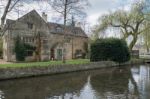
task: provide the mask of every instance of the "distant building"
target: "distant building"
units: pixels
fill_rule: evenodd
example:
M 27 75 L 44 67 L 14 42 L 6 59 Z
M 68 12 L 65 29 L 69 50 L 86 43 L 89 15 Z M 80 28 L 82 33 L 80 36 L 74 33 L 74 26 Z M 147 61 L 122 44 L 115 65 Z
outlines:
M 34 10 L 32 10 L 32 11 L 28 13 L 16 20 L 13 20 L 7 19 L 5 27 L 3 33 L 2 32 L 3 38 L 3 56 L 4 60 L 9 61 L 16 61 L 14 49 L 14 44 L 15 39 L 18 35 L 20 36 L 22 41 L 35 47 L 37 47 L 36 40 L 35 36 L 40 35 L 41 43 L 41 59 L 42 61 L 47 60 L 53 60 L 51 59 L 57 60 L 61 60 L 64 52 L 65 54 L 65 58 L 68 59 L 76 58 L 80 57 L 84 54 L 86 53 L 85 43 L 86 45 L 88 42 L 88 38 L 85 32 L 79 27 L 71 26 L 71 25 L 66 27 L 64 31 L 64 25 L 59 24 L 55 23 L 47 22 L 47 14 L 43 13 L 42 16 L 42 17 Z M 34 55 L 34 51 L 27 51 L 28 54 L 26 58 L 26 61 L 29 61 L 34 60 L 35 56 Z M 64 39 L 66 43 L 64 44 L 63 45 Z

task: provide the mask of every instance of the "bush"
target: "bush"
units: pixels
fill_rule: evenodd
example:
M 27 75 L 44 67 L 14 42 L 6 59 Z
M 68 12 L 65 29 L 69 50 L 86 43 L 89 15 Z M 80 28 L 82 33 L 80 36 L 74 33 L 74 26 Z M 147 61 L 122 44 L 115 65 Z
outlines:
M 24 44 L 21 40 L 19 36 L 18 35 L 15 41 L 15 47 L 14 51 L 15 49 L 16 59 L 18 61 L 24 61 L 25 59 L 25 48 Z
M 108 38 L 104 39 L 99 39 L 95 41 L 95 42 L 91 44 L 91 53 L 90 60 L 93 61 L 106 61 L 108 60 L 118 62 L 118 63 L 122 63 L 130 60 L 130 54 L 129 50 L 127 46 L 127 43 L 123 40 L 115 38 Z

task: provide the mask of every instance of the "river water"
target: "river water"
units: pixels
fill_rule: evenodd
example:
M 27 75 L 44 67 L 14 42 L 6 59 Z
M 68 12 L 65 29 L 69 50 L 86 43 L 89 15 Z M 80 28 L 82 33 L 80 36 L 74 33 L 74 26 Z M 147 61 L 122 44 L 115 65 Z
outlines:
M 19 79 L 3 81 L 0 81 L 0 99 L 150 99 L 150 65 L 135 65 L 130 67 L 126 66 L 122 67 L 108 68 L 97 70 L 86 71 L 82 72 L 78 72 L 62 74 L 57 75 L 45 76 L 30 78 Z

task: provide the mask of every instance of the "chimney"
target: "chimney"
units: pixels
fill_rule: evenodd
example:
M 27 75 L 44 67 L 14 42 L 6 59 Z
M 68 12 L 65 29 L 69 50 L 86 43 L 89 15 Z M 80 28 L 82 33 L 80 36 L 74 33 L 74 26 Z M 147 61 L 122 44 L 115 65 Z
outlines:
M 44 22 L 47 22 L 47 15 L 44 11 L 42 14 L 42 18 L 46 21 Z

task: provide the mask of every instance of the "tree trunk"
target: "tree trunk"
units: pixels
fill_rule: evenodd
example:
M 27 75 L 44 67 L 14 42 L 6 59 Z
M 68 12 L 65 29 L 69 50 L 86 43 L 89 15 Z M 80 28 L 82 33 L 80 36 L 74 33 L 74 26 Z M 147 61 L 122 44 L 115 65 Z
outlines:
M 131 82 L 134 86 L 134 91 L 136 95 L 139 95 L 138 87 L 136 82 L 134 78 L 133 77 L 131 69 L 130 71 L 130 78 Z
M 147 33 L 146 33 L 145 43 L 146 47 L 147 53 L 149 53 L 149 45 L 148 38 L 149 40 L 148 35 Z
M 146 42 L 146 47 L 147 53 L 149 53 L 149 49 L 148 42 Z
M 3 14 L 1 18 L 1 27 L 3 28 L 5 22 L 6 16 L 8 12 L 8 10 L 10 6 L 12 0 L 8 0 L 7 4 L 4 10 Z
M 130 51 L 132 51 L 133 48 L 137 41 L 137 35 L 131 35 L 133 36 L 133 40 L 131 42 L 129 46 Z
M 68 0 L 65 0 L 65 4 L 64 11 L 64 26 L 66 26 L 67 16 L 67 6 Z
M 41 61 L 41 38 L 39 33 L 38 36 L 38 61 Z
M 64 15 L 64 35 L 63 48 L 63 54 L 62 59 L 63 63 L 66 63 L 65 56 L 66 56 L 65 53 L 65 46 L 64 48 L 65 44 L 66 31 L 66 27 L 67 15 L 67 8 L 68 0 L 65 0 Z
M 36 36 L 36 44 L 35 57 L 36 61 L 41 61 L 41 37 L 39 32 Z
M 124 40 L 125 40 L 130 36 L 126 34 L 121 38 Z

